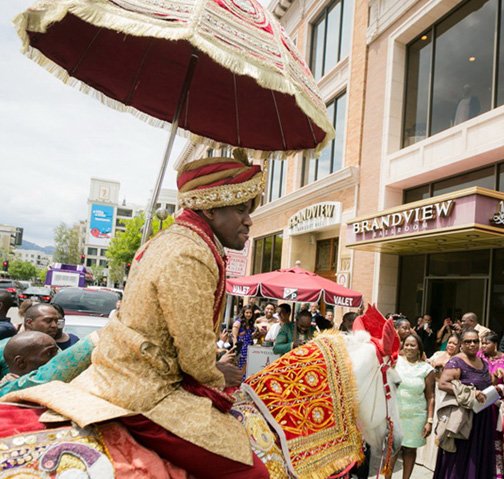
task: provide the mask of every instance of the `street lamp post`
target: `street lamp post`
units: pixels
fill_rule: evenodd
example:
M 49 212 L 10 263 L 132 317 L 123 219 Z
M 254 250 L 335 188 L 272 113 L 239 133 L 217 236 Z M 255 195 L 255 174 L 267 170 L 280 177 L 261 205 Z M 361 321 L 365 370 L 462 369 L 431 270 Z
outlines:
M 160 230 L 162 230 L 163 226 L 163 221 L 165 221 L 169 215 L 167 210 L 164 208 L 158 208 L 155 213 L 156 217 L 160 220 Z

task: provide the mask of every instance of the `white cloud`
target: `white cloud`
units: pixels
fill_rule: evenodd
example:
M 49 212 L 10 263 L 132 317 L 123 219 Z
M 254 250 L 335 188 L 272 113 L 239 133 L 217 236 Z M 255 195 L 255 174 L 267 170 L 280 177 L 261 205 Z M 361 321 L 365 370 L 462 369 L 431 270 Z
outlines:
M 62 221 L 71 224 L 85 218 L 87 213 L 87 199 L 91 177 L 112 179 L 121 182 L 121 196 L 134 203 L 146 204 L 151 194 L 168 137 L 168 132 L 148 125 L 128 114 L 115 111 L 104 106 L 95 99 L 67 86 L 20 53 L 21 42 L 9 20 L 32 4 L 32 0 L 0 1 L 0 158 L 2 185 L 0 189 L 0 223 L 24 227 L 26 239 L 44 245 L 51 244 L 55 227 Z M 169 167 L 162 186 L 175 188 L 175 173 Z M 184 145 L 184 139 L 177 139 L 171 163 Z

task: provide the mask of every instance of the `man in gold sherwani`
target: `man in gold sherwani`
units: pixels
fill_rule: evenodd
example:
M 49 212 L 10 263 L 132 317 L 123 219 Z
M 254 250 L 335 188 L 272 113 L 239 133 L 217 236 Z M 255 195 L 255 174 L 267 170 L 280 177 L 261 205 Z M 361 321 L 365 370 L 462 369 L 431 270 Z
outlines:
M 207 158 L 186 165 L 178 175 L 179 204 L 184 210 L 173 225 L 145 244 L 137 253 L 132 265 L 120 311 L 101 332 L 99 344 L 93 353 L 91 366 L 69 384 L 54 382 L 6 396 L 5 400 L 28 400 L 40 403 L 83 426 L 119 417 L 139 442 L 198 478 L 268 478 L 268 472 L 251 450 L 245 428 L 229 414 L 230 399 L 223 391 L 236 373 L 231 367 L 219 369 L 216 363 L 216 331 L 220 324 L 224 305 L 225 279 L 224 247 L 243 250 L 252 221 L 249 216 L 258 202 L 264 182 L 260 167 L 249 165 L 244 159 Z

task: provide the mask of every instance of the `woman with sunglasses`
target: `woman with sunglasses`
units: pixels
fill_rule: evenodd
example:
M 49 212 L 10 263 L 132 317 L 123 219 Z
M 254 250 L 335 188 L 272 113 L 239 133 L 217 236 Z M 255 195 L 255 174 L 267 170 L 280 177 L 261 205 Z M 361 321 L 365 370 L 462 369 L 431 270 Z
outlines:
M 472 427 L 468 440 L 455 438 L 456 452 L 448 452 L 440 448 L 438 454 L 434 475 L 434 479 L 493 479 L 496 475 L 495 451 L 493 445 L 494 432 L 496 428 L 496 417 L 495 412 L 492 407 L 483 410 L 477 414 L 473 414 Z M 458 380 L 465 385 L 473 385 L 477 390 L 475 397 L 478 402 L 485 402 L 485 396 L 482 391 L 492 383 L 487 364 L 477 356 L 480 344 L 478 333 L 473 329 L 467 329 L 462 332 L 461 345 L 461 352 L 456 355 L 445 364 L 439 383 L 439 389 L 454 396 L 454 388 L 452 381 Z

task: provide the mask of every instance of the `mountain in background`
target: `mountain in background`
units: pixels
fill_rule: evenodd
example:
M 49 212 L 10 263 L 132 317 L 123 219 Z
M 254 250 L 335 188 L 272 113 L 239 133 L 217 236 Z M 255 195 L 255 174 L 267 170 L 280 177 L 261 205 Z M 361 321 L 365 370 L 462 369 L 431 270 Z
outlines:
M 54 246 L 49 246 L 43 247 L 29 241 L 25 240 L 23 240 L 22 245 L 17 247 L 19 248 L 17 249 L 31 250 L 35 250 L 43 252 L 50 255 L 54 254 L 55 248 Z

